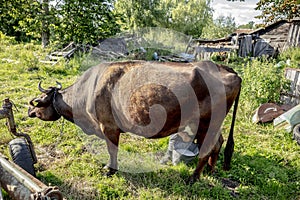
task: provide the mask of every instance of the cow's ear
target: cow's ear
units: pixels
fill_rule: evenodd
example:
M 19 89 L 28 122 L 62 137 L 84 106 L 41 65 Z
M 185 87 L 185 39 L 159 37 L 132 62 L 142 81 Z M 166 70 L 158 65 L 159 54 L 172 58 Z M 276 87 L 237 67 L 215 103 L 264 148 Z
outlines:
M 32 99 L 29 103 L 31 105 L 35 107 L 36 107 L 38 103 L 42 102 L 42 99 L 40 98 L 36 98 Z

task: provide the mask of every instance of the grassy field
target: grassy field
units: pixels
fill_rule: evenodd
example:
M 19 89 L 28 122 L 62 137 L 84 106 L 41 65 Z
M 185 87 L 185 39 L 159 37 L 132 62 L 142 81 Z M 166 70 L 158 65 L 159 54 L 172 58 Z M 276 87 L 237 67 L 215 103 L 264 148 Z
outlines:
M 0 43 L 0 100 L 9 97 L 15 104 L 19 111 L 14 110 L 15 116 L 19 131 L 28 133 L 32 138 L 39 160 L 35 166 L 38 178 L 46 184 L 57 185 L 67 199 L 202 199 L 300 199 L 300 147 L 292 138 L 292 134 L 281 130 L 275 130 L 271 124 L 256 125 L 251 123 L 251 119 L 253 112 L 257 106 L 268 101 L 277 101 L 281 87 L 284 83 L 282 76 L 284 67 L 275 66 L 278 61 L 255 60 L 251 61 L 247 59 L 243 60 L 236 59 L 229 63 L 240 75 L 243 79 L 243 88 L 241 96 L 235 132 L 235 150 L 232 163 L 232 169 L 226 172 L 221 169 L 223 157 L 223 147 L 217 166 L 216 173 L 211 174 L 204 172 L 199 181 L 192 185 L 186 185 L 185 182 L 196 166 L 196 160 L 188 165 L 182 164 L 175 166 L 159 166 L 153 158 L 159 158 L 167 148 L 168 138 L 156 140 L 149 140 L 124 134 L 121 139 L 120 161 L 122 170 L 110 178 L 103 176 L 103 167 L 108 157 L 104 142 L 94 137 L 87 136 L 78 128 L 74 124 L 61 120 L 54 122 L 44 122 L 40 120 L 27 118 L 27 102 L 40 94 L 37 88 L 38 81 L 43 80 L 43 87 L 53 86 L 57 80 L 65 87 L 70 86 L 91 62 L 78 57 L 67 63 L 61 63 L 53 67 L 39 63 L 38 59 L 44 59 L 46 52 L 36 45 L 32 44 L 18 44 L 2 36 Z M 5 122 L 3 119 L 0 123 L 0 144 L 1 152 L 8 155 L 8 143 L 12 138 L 5 126 Z M 300 60 L 299 49 L 284 54 L 280 59 L 284 61 L 289 58 L 292 62 L 292 67 L 296 67 Z M 228 134 L 231 119 L 229 115 L 224 122 L 223 133 L 226 139 Z M 128 159 L 131 155 L 133 159 Z

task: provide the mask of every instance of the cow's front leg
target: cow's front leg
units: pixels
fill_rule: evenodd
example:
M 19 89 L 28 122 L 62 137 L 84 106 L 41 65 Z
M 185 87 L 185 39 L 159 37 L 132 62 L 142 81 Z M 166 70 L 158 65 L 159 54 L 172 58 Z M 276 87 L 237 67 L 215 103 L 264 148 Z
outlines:
M 109 155 L 110 157 L 107 166 L 109 170 L 106 175 L 109 176 L 111 176 L 117 172 L 118 170 L 117 156 L 118 152 L 118 146 L 120 134 L 120 132 L 118 129 L 104 128 L 103 133 L 104 131 L 107 146 Z

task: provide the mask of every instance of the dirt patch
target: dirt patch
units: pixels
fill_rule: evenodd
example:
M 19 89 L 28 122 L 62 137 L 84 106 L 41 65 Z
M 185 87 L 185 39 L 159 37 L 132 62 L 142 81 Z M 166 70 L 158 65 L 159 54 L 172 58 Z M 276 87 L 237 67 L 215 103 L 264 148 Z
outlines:
M 223 178 L 219 179 L 221 180 L 223 186 L 229 190 L 230 190 L 230 194 L 234 197 L 238 197 L 238 192 L 236 190 L 237 186 L 238 188 L 240 184 L 238 182 L 231 180 L 227 178 Z
M 63 157 L 64 157 L 64 153 L 61 151 L 57 150 L 56 146 L 54 145 L 50 145 L 48 146 L 35 146 L 35 150 L 37 155 L 38 162 L 36 166 L 37 170 L 41 172 L 46 170 L 50 168 L 54 165 L 52 164 L 58 161 Z

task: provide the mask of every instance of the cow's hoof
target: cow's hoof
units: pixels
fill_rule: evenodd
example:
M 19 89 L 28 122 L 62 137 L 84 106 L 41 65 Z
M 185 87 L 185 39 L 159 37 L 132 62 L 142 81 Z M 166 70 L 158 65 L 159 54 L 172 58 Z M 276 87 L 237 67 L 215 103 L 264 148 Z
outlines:
M 110 177 L 114 175 L 114 173 L 115 175 L 118 170 L 111 168 L 108 169 L 110 170 L 106 173 L 105 174 L 106 177 Z
M 230 169 L 230 165 L 225 163 L 223 165 L 223 170 L 225 171 L 229 171 Z
M 166 155 L 160 160 L 160 164 L 165 165 L 167 165 L 168 162 L 171 161 L 171 156 L 170 155 Z
M 197 181 L 198 181 L 199 178 L 195 177 L 196 176 L 191 176 L 186 182 L 187 185 L 192 185 Z

